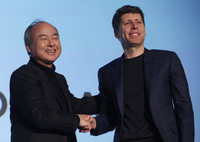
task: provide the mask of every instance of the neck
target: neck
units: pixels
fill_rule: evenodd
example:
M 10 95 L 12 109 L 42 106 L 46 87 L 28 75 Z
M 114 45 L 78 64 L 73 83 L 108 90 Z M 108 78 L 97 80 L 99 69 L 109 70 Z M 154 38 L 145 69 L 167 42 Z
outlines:
M 123 48 L 124 50 L 125 58 L 128 59 L 136 57 L 142 55 L 144 52 L 144 46 L 140 46 L 142 47 L 135 47 L 127 48 Z

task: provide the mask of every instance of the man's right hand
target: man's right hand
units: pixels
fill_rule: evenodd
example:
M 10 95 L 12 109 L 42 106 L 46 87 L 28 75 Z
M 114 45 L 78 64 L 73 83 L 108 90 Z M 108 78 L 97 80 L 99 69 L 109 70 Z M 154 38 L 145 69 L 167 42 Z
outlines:
M 80 133 L 81 132 L 85 132 L 84 133 L 91 131 L 89 130 L 94 129 L 96 128 L 96 119 L 95 118 L 90 116 L 91 115 L 79 114 L 78 115 L 80 119 L 79 128 Z
M 80 131 L 81 132 L 85 132 L 85 133 L 90 131 L 91 129 L 90 121 L 91 117 L 90 115 L 80 114 L 78 114 L 80 120 L 79 125 L 79 127 L 78 127 Z

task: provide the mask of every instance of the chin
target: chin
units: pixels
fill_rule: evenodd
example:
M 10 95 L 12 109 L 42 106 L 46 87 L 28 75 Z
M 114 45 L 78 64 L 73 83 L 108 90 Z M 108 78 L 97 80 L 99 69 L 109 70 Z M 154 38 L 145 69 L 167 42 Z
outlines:
M 52 62 L 56 61 L 57 57 L 55 58 L 51 58 L 47 59 L 47 62 Z

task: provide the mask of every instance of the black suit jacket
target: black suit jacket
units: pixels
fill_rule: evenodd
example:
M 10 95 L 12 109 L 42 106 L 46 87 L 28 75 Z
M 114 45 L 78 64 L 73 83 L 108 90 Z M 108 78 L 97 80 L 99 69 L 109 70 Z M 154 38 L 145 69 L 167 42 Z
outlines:
M 52 84 L 49 82 L 48 77 L 42 69 L 37 65 L 33 62 L 29 61 L 28 64 L 21 67 L 14 72 L 11 77 L 10 84 L 10 106 L 11 104 L 10 113 L 11 111 L 10 117 L 12 126 L 11 127 L 11 142 L 76 142 L 75 131 L 77 128 L 79 123 L 79 119 L 77 115 L 74 115 L 79 113 L 86 114 L 92 114 L 97 113 L 98 107 L 97 101 L 99 97 L 86 97 L 82 99 L 78 99 L 73 96 L 68 89 L 67 83 L 63 75 L 55 73 L 57 79 L 67 102 L 67 112 L 62 109 L 62 104 L 59 99 L 57 93 L 53 88 Z
M 193 111 L 191 101 L 189 94 L 188 86 L 183 68 L 179 59 L 174 52 L 157 50 L 148 50 L 146 49 L 144 53 L 145 84 L 149 107 L 154 121 L 159 132 L 164 142 L 194 142 L 194 124 Z M 123 89 L 123 82 L 122 57 L 115 60 L 110 63 L 99 69 L 99 88 L 102 100 L 102 114 L 97 117 L 97 130 L 92 132 L 93 135 L 98 135 L 107 132 L 116 128 L 114 140 L 115 142 L 119 142 L 120 138 L 124 112 Z

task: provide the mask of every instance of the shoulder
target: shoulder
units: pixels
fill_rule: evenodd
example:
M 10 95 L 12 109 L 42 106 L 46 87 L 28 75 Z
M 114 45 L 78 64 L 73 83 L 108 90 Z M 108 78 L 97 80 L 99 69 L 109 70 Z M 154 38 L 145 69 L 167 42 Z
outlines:
M 65 81 L 67 80 L 65 79 L 64 75 L 63 75 L 59 73 L 55 72 L 56 77 L 60 80 Z
M 11 77 L 14 76 L 23 76 L 29 72 L 29 67 L 27 65 L 23 65 L 17 69 L 12 73 Z
M 117 66 L 119 66 L 119 64 L 121 64 L 122 57 L 118 57 L 120 58 L 117 58 L 108 63 L 100 68 L 99 71 L 102 71 L 107 70 L 105 71 L 111 70 Z
M 38 67 L 34 64 L 33 64 L 30 62 L 27 63 L 29 64 L 23 65 L 14 71 L 11 76 L 11 79 L 15 79 L 26 80 L 30 80 L 34 81 L 32 80 L 37 78 L 40 79 L 46 78 L 45 77 L 45 73 Z
M 145 49 L 145 57 L 148 57 L 146 58 L 150 57 L 152 59 L 162 59 L 160 60 L 165 59 L 170 59 L 174 57 L 177 58 L 178 57 L 176 53 L 174 51 L 166 50 L 150 49 L 152 50 Z
M 173 51 L 167 50 L 153 49 L 148 50 L 150 49 L 145 49 L 145 53 L 151 54 L 154 55 L 166 55 L 177 54 Z
M 32 70 L 26 65 L 22 65 L 22 66 L 15 70 L 12 74 L 10 78 L 10 86 L 13 90 L 13 86 L 15 88 L 17 88 L 22 85 L 23 84 L 28 85 L 26 84 L 30 84 L 30 82 L 34 82 L 35 81 L 34 76 L 37 77 L 37 75 L 35 75 L 31 72 Z M 28 86 L 31 87 L 31 85 Z M 17 85 L 18 87 L 16 87 Z
M 145 50 L 145 55 L 144 57 L 145 63 L 154 63 L 151 65 L 156 65 L 162 67 L 164 66 L 173 67 L 180 65 L 181 65 L 181 62 L 179 58 L 175 52 L 174 51 L 164 50 L 157 50 L 153 49 L 151 50 Z

